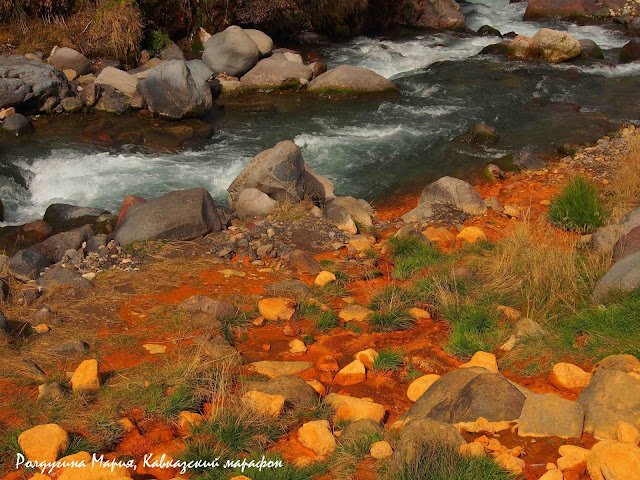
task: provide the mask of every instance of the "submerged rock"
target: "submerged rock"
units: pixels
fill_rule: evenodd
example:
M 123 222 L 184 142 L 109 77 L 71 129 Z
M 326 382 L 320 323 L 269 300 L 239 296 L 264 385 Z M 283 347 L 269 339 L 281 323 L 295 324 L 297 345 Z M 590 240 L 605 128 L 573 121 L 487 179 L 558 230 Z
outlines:
M 307 91 L 315 93 L 375 93 L 394 92 L 398 90 L 398 87 L 388 80 L 380 75 L 370 70 L 362 68 L 345 65 L 341 65 L 322 74 L 315 78 L 309 85 Z
M 640 59 L 640 38 L 634 37 L 626 44 L 622 48 L 619 55 L 619 59 L 620 63 L 627 63 L 635 61 Z

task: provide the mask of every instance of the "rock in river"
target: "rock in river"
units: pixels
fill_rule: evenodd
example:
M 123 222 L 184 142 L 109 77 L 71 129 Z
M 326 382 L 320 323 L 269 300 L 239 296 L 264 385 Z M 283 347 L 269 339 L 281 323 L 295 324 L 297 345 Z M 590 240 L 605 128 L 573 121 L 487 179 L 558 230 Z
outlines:
M 309 85 L 307 91 L 317 93 L 373 93 L 394 92 L 398 90 L 397 86 L 390 81 L 378 74 L 370 70 L 362 68 L 345 65 L 341 65 L 322 74 L 315 78 Z

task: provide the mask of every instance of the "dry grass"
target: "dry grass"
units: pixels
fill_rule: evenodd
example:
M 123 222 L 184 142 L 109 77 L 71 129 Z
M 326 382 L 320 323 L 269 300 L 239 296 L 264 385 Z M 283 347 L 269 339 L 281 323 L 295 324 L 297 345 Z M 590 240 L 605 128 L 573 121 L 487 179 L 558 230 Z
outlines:
M 501 240 L 495 248 L 476 258 L 474 263 L 482 278 L 484 289 L 513 299 L 524 315 L 543 323 L 549 319 L 575 312 L 579 308 L 589 299 L 593 286 L 604 268 L 604 259 L 597 255 L 579 251 L 576 242 L 557 234 L 553 229 L 542 224 L 536 225 L 538 235 L 534 235 L 532 225 L 525 223 L 516 228 L 512 235 Z
M 137 53 L 144 36 L 143 29 L 142 15 L 136 3 L 130 0 L 106 0 L 97 9 L 92 23 L 87 32 L 87 39 L 90 43 L 93 54 L 102 56 L 109 55 L 122 59 L 126 59 L 131 55 Z
M 611 212 L 611 221 L 619 221 L 631 209 L 640 205 L 640 133 L 637 129 L 629 138 L 628 143 L 628 152 L 622 157 L 611 181 L 605 190 L 607 197 L 607 206 Z

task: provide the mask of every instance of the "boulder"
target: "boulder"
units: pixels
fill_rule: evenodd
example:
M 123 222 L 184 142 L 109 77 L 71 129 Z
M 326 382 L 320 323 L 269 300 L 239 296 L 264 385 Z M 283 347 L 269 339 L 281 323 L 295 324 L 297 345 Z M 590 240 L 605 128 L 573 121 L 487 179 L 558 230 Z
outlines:
M 536 322 L 528 318 L 522 318 L 517 321 L 510 337 L 500 348 L 505 351 L 510 351 L 520 342 L 528 338 L 534 338 L 546 336 L 547 332 Z
M 417 401 L 428 389 L 431 386 L 440 378 L 440 375 L 432 374 L 428 374 L 418 378 L 411 383 L 408 388 L 407 393 L 407 397 L 413 402 Z
M 49 288 L 57 286 L 67 286 L 84 289 L 93 288 L 93 284 L 88 280 L 72 269 L 59 266 L 54 266 L 37 279 L 37 284 L 45 288 Z
M 337 197 L 331 201 L 331 204 L 340 206 L 346 210 L 354 222 L 358 224 L 362 227 L 369 228 L 373 226 L 372 218 L 374 211 L 372 206 L 364 199 L 357 199 L 350 196 L 344 197 Z
M 531 20 L 549 18 L 561 18 L 574 19 L 584 17 L 593 14 L 599 6 L 590 0 L 529 0 L 524 16 L 524 20 Z
M 599 301 L 604 299 L 609 294 L 618 291 L 629 292 L 640 286 L 640 252 L 636 252 L 621 259 L 613 265 L 609 271 L 598 281 L 594 288 L 594 298 Z
M 306 297 L 311 294 L 311 290 L 307 284 L 299 280 L 294 279 L 292 280 L 286 280 L 265 286 L 265 293 L 270 296 L 285 296 L 291 298 Z
M 95 106 L 99 99 L 101 94 L 101 88 L 99 84 L 94 83 L 90 83 L 84 87 L 81 94 L 81 98 L 85 107 L 92 108 Z
M 584 416 L 583 407 L 579 403 L 564 399 L 556 395 L 550 394 L 535 394 L 530 396 L 525 400 L 519 420 L 518 427 L 518 435 L 522 437 L 547 437 L 551 436 L 563 438 L 578 438 L 582 436 Z
M 322 74 L 312 80 L 307 89 L 309 92 L 318 93 L 373 93 L 396 92 L 398 89 L 396 85 L 380 75 L 370 70 L 362 68 L 345 65 L 341 65 Z
M 636 61 L 640 58 L 640 38 L 634 37 L 626 44 L 622 48 L 619 55 L 619 59 L 620 63 L 627 63 L 631 62 Z
M 480 367 L 484 368 L 493 373 L 498 373 L 498 368 L 497 361 L 495 355 L 486 352 L 478 351 L 472 357 L 469 362 L 460 365 L 460 368 L 465 368 Z
M 309 165 L 305 164 L 305 171 L 303 175 L 303 180 L 304 196 L 311 199 L 315 204 L 321 206 L 325 204 L 325 202 L 330 202 L 335 199 L 334 188 L 333 183 L 327 178 L 316 173 Z
M 178 307 L 190 313 L 202 313 L 207 315 L 210 319 L 218 321 L 232 317 L 238 314 L 238 310 L 235 305 L 227 301 L 214 299 L 203 295 L 195 295 L 180 303 Z
M 457 448 L 466 444 L 465 440 L 455 427 L 449 424 L 428 419 L 410 420 L 401 430 L 396 452 L 401 462 L 405 464 L 410 464 L 414 462 L 421 449 L 427 444 Z
M 347 322 L 355 321 L 359 322 L 363 322 L 367 320 L 372 317 L 375 313 L 374 311 L 360 305 L 356 304 L 349 304 L 342 308 L 339 313 L 338 316 L 342 321 Z
M 207 66 L 216 74 L 220 74 L 224 73 L 233 77 L 240 77 L 250 70 L 257 63 L 261 53 L 258 47 L 249 34 L 248 34 L 241 28 L 237 26 L 230 26 L 223 31 L 212 36 L 205 42 L 202 59 Z
M 513 154 L 513 164 L 522 170 L 535 170 L 547 167 L 546 166 L 546 163 L 530 152 L 522 150 L 519 150 Z
M 180 48 L 175 43 L 171 43 L 171 44 L 162 49 L 158 54 L 158 58 L 161 60 L 185 60 L 184 54 Z
M 498 130 L 493 127 L 483 124 L 475 124 L 468 129 L 463 135 L 458 138 L 459 141 L 478 145 L 490 145 L 495 144 L 499 138 Z
M 483 25 L 476 31 L 476 35 L 481 36 L 495 36 L 502 37 L 502 35 L 499 30 L 498 30 L 494 28 L 489 25 Z
M 81 53 L 71 48 L 65 47 L 60 48 L 55 48 L 48 60 L 50 64 L 56 66 L 61 70 L 68 69 L 72 69 L 79 75 L 84 75 L 91 72 L 91 65 L 88 59 Z
M 246 392 L 242 397 L 242 403 L 244 407 L 254 411 L 260 416 L 273 417 L 278 417 L 283 411 L 285 400 L 281 394 L 272 394 L 264 393 L 256 390 L 252 390 Z
M 263 299 L 258 302 L 259 314 L 267 320 L 274 321 L 282 320 L 289 321 L 295 313 L 296 302 L 288 298 L 282 298 L 277 297 L 273 298 L 267 298 Z
M 66 250 L 78 250 L 86 240 L 94 236 L 94 232 L 90 224 L 76 229 L 54 235 L 39 243 L 29 248 L 43 255 L 52 263 L 60 262 L 65 255 Z
M 55 462 L 66 449 L 69 444 L 69 437 L 65 430 L 56 424 L 45 424 L 33 427 L 21 433 L 18 438 L 18 443 L 25 456 L 29 461 L 36 462 Z
M 16 111 L 27 114 L 38 113 L 45 103 L 51 99 L 55 102 L 68 87 L 66 76 L 55 66 L 29 59 L 21 55 L 2 54 L 0 58 L 0 108 L 16 107 Z
M 213 74 L 204 63 L 198 60 L 194 60 L 187 62 L 183 60 L 171 60 L 164 62 L 150 71 L 149 75 L 138 84 L 137 88 L 151 112 L 163 117 L 174 119 L 202 116 L 211 109 L 213 102 L 211 88 L 207 82 Z
M 640 442 L 640 430 L 634 426 L 626 422 L 620 421 L 618 424 L 616 434 L 617 439 L 619 442 L 630 443 L 637 446 Z
M 510 57 L 523 60 L 530 60 L 539 58 L 540 54 L 540 48 L 537 40 L 531 37 L 527 37 L 522 35 L 518 35 L 507 44 L 506 49 L 506 54 Z
M 95 223 L 98 217 L 105 213 L 109 213 L 104 210 L 90 207 L 80 207 L 75 205 L 54 203 L 48 206 L 42 219 L 51 226 L 57 232 L 69 230 L 89 224 Z
M 285 375 L 295 375 L 303 372 L 314 366 L 312 363 L 303 361 L 258 361 L 250 364 L 250 367 L 257 373 L 272 379 Z
M 271 54 L 274 48 L 274 43 L 270 36 L 259 30 L 253 29 L 244 29 L 244 31 L 254 42 L 258 48 L 261 56 L 267 56 Z
M 278 203 L 265 193 L 255 188 L 246 188 L 248 189 L 241 190 L 236 200 L 235 209 L 239 217 L 243 220 L 247 218 L 267 215 Z
M 366 379 L 366 370 L 364 365 L 360 360 L 355 360 L 342 368 L 336 375 L 334 379 L 334 384 L 345 386 L 353 385 L 364 382 Z
M 120 223 L 124 217 L 125 217 L 129 210 L 132 206 L 137 204 L 146 202 L 146 199 L 138 196 L 133 195 L 129 195 L 124 198 L 118 213 L 118 219 L 117 223 Z
M 124 71 L 107 65 L 96 78 L 95 83 L 104 86 L 110 86 L 129 97 L 133 97 L 137 92 L 138 79 Z
M 74 392 L 82 392 L 99 390 L 101 381 L 100 382 L 99 366 L 98 361 L 94 359 L 90 359 L 82 362 L 75 371 L 70 381 L 70 384 Z
M 337 203 L 332 202 L 327 204 L 323 215 L 339 229 L 353 235 L 357 233 L 357 227 L 353 219 L 349 213 L 344 207 Z
M 84 103 L 82 98 L 73 96 L 74 97 L 67 97 L 61 100 L 60 104 L 66 113 L 76 113 L 82 110 Z
M 8 264 L 9 271 L 19 280 L 26 281 L 37 279 L 43 269 L 50 265 L 51 262 L 44 256 L 36 251 L 25 249 L 17 252 L 10 260 Z
M 264 151 L 257 155 L 231 184 L 228 189 L 229 195 L 229 202 L 232 208 L 235 208 L 237 197 L 241 191 L 250 188 L 256 188 L 277 201 L 289 201 L 298 202 L 303 198 L 304 190 L 304 178 L 305 164 L 298 146 L 291 141 L 282 141 L 272 148 Z
M 336 441 L 331 431 L 328 420 L 315 420 L 303 424 L 298 431 L 298 439 L 302 445 L 312 450 L 320 458 L 327 458 L 335 451 Z
M 369 418 L 365 418 L 349 423 L 343 430 L 339 438 L 339 445 L 357 444 L 363 441 L 371 438 L 377 435 L 382 436 L 384 431 L 379 422 L 377 422 Z
M 610 355 L 599 361 L 595 366 L 595 371 L 609 370 L 628 373 L 640 374 L 640 360 L 633 355 L 625 354 L 619 354 L 617 355 Z
M 249 71 L 239 79 L 243 87 L 254 89 L 268 89 L 290 87 L 297 87 L 301 85 L 306 85 L 311 79 L 313 75 L 311 68 L 302 64 L 277 57 L 270 57 L 261 60 Z
M 612 254 L 612 259 L 615 263 L 622 258 L 640 251 L 640 227 L 634 227 L 625 235 L 624 235 L 614 244 Z
M 412 27 L 426 29 L 437 29 L 464 30 L 466 23 L 465 15 L 461 12 L 460 6 L 455 0 L 429 0 L 425 1 L 413 0 L 408 0 L 400 11 L 397 19 L 400 24 Z
M 316 404 L 318 397 L 317 392 L 301 378 L 293 375 L 282 375 L 267 381 L 249 381 L 243 382 L 242 387 L 243 391 L 251 391 L 251 390 L 273 395 L 278 394 L 284 396 L 285 408 L 311 408 Z
M 303 250 L 297 249 L 289 254 L 288 262 L 291 269 L 297 271 L 312 274 L 318 274 L 322 269 L 320 264 L 311 253 Z
M 629 443 L 618 442 L 611 440 L 605 440 L 595 445 L 592 449 L 587 460 L 587 469 L 591 480 L 636 480 L 640 471 L 640 448 Z
M 578 402 L 583 406 L 585 413 L 584 432 L 593 434 L 596 438 L 605 439 L 615 439 L 618 423 L 623 421 L 640 428 L 640 379 L 621 371 L 601 369 L 595 372 L 589 384 L 579 397 Z
M 582 51 L 580 43 L 577 38 L 567 32 L 563 32 L 544 28 L 538 31 L 533 37 L 538 43 L 540 50 L 541 57 L 545 60 L 554 63 L 565 61 L 578 56 Z
M 150 201 L 132 206 L 127 215 L 117 226 L 113 233 L 113 238 L 122 245 L 126 246 L 132 242 L 164 239 L 169 240 L 191 240 L 205 235 L 211 232 L 218 232 L 222 230 L 222 225 L 212 198 L 206 190 L 201 188 L 175 191 Z
M 581 57 L 590 60 L 602 60 L 605 58 L 603 53 L 601 49 L 593 40 L 585 39 L 580 39 L 579 41 L 581 48 Z
M 27 118 L 21 114 L 15 113 L 6 119 L 2 124 L 2 129 L 6 131 L 14 134 L 18 134 L 25 133 L 32 130 L 32 126 Z

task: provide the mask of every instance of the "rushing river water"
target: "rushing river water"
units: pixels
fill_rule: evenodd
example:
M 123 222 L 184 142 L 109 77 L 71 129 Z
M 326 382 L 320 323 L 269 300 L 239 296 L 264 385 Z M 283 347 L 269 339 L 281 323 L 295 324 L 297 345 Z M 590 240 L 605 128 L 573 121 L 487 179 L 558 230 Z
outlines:
M 333 179 L 338 194 L 360 196 L 374 201 L 400 189 L 417 190 L 429 181 L 446 174 L 468 176 L 491 158 L 497 158 L 522 147 L 537 151 L 555 149 L 559 144 L 598 138 L 613 126 L 604 116 L 616 122 L 640 120 L 640 62 L 615 67 L 605 63 L 551 65 L 513 61 L 496 56 L 476 56 L 483 47 L 499 40 L 495 37 L 462 37 L 448 33 L 433 33 L 399 40 L 358 38 L 350 42 L 326 47 L 321 52 L 330 67 L 343 63 L 369 68 L 393 80 L 403 92 L 398 97 L 335 100 L 319 99 L 303 94 L 282 94 L 263 97 L 269 108 L 236 108 L 229 106 L 212 120 L 216 132 L 211 139 L 176 154 L 150 154 L 129 146 L 101 148 L 78 142 L 75 137 L 63 134 L 40 138 L 36 136 L 2 149 L 2 166 L 7 172 L 7 165 L 19 166 L 20 176 L 0 178 L 0 197 L 4 202 L 8 223 L 24 222 L 41 216 L 49 203 L 61 201 L 116 210 L 125 195 L 135 194 L 151 198 L 175 189 L 199 186 L 207 188 L 218 201 L 226 202 L 226 188 L 255 154 L 283 139 L 293 139 L 302 149 L 304 158 L 316 171 Z M 511 31 L 531 36 L 542 26 L 568 31 L 582 39 L 591 39 L 601 46 L 609 63 L 616 63 L 619 50 L 628 40 L 622 33 L 609 27 L 579 26 L 557 22 L 522 22 L 526 3 L 509 4 L 507 0 L 488 0 L 464 5 L 468 26 L 474 30 L 487 23 L 505 33 Z M 476 122 L 495 126 L 501 134 L 498 144 L 487 150 L 457 149 L 450 141 Z M 582 106 L 580 113 L 570 106 L 551 102 L 575 102 Z

